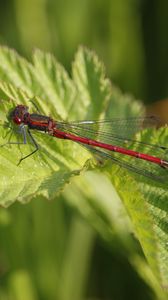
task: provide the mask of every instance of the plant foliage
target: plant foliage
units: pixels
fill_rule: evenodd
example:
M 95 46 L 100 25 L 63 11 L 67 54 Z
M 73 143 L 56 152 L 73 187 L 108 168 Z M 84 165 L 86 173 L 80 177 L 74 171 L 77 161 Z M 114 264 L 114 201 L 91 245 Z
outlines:
M 94 161 L 92 155 L 87 151 L 71 141 L 57 140 L 45 134 L 38 132 L 32 132 L 40 147 L 38 153 L 25 160 L 18 167 L 17 164 L 20 158 L 31 152 L 32 146 L 29 140 L 27 145 L 4 145 L 10 139 L 15 142 L 21 138 L 15 128 L 10 122 L 9 113 L 16 104 L 26 104 L 32 112 L 36 110 L 34 102 L 42 114 L 50 115 L 57 120 L 74 120 L 107 118 L 137 116 L 143 114 L 143 106 L 129 95 L 123 95 L 119 90 L 115 88 L 105 76 L 104 66 L 93 52 L 82 47 L 78 50 L 72 65 L 72 79 L 52 55 L 36 50 L 33 55 L 31 64 L 19 56 L 16 52 L 5 47 L 0 47 L 0 103 L 1 107 L 0 114 L 0 141 L 1 145 L 0 160 L 1 164 L 0 201 L 2 206 L 8 206 L 17 200 L 24 203 L 36 196 L 42 196 L 47 199 L 51 199 L 61 192 L 70 181 L 75 182 L 72 178 L 81 174 L 81 181 L 73 187 L 74 191 L 72 199 L 70 186 L 65 191 L 65 196 L 74 201 L 73 205 L 81 206 L 75 200 L 74 195 L 78 193 L 84 197 L 87 190 L 85 185 L 87 181 L 82 182 L 83 178 L 82 171 L 97 169 L 106 174 L 115 188 L 131 219 L 135 233 L 140 242 L 149 263 L 161 286 L 166 289 L 168 285 L 168 223 L 167 185 L 158 184 L 148 179 L 142 178 L 108 162 L 102 167 Z M 156 131 L 147 130 L 139 137 L 142 141 L 147 139 L 151 143 L 168 145 L 168 128 L 162 128 Z M 112 218 L 112 213 L 107 210 L 101 214 L 104 219 Z M 101 203 L 97 202 L 96 208 L 101 212 Z M 117 195 L 115 191 L 111 200 L 115 202 Z M 88 207 L 94 204 L 89 202 Z M 121 220 L 115 220 L 118 224 Z M 90 176 L 90 183 L 93 177 Z M 29 100 L 33 99 L 33 103 Z

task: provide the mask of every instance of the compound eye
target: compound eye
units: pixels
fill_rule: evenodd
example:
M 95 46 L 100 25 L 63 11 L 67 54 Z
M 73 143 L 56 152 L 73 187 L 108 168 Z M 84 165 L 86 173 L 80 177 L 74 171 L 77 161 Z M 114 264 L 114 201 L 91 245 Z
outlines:
M 20 125 L 22 122 L 21 118 L 20 118 L 16 116 L 13 118 L 13 122 L 18 125 Z

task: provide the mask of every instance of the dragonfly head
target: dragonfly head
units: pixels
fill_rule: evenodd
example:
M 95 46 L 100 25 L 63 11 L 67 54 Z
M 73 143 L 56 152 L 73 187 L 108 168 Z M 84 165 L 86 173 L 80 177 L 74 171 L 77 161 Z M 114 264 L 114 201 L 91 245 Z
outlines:
M 10 117 L 12 120 L 16 125 L 20 125 L 22 123 L 26 124 L 27 123 L 26 121 L 29 114 L 28 111 L 28 107 L 24 105 L 20 105 L 16 106 L 12 112 L 11 111 Z

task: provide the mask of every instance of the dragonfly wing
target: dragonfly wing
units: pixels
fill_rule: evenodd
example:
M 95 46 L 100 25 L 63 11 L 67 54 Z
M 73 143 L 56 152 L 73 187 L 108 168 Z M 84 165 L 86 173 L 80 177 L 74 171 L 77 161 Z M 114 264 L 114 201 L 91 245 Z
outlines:
M 80 143 L 81 145 L 87 149 L 93 154 L 96 156 L 100 157 L 102 159 L 109 160 L 109 159 L 114 163 L 128 170 L 133 172 L 150 178 L 156 181 L 164 183 L 164 182 L 168 182 L 168 170 L 163 168 L 158 165 L 151 163 L 147 161 L 143 161 L 140 159 L 133 157 L 129 158 L 119 153 L 115 153 L 107 150 L 101 150 L 100 148 L 94 147 Z
M 129 149 L 133 149 L 137 151 L 159 157 L 166 160 L 166 151 L 168 154 L 168 148 L 159 146 L 160 145 L 155 145 L 137 140 L 135 136 L 136 133 L 141 130 L 148 127 L 157 127 L 159 123 L 158 118 L 151 116 L 153 117 L 139 118 L 117 119 L 110 120 L 94 121 L 89 121 L 71 122 L 69 123 L 65 122 L 61 122 L 57 123 L 57 128 L 63 131 L 82 137 L 84 137 L 105 143 L 125 148 Z
M 118 118 L 110 120 L 91 121 L 63 122 L 58 123 L 59 128 L 75 134 L 81 136 L 91 138 L 98 138 L 105 141 L 103 142 L 108 142 L 104 140 L 116 139 L 127 140 L 128 140 L 133 138 L 137 132 L 138 132 L 146 128 L 151 128 L 158 127 L 160 122 L 161 121 L 157 118 L 153 116 L 149 117 L 134 118 L 120 119 Z

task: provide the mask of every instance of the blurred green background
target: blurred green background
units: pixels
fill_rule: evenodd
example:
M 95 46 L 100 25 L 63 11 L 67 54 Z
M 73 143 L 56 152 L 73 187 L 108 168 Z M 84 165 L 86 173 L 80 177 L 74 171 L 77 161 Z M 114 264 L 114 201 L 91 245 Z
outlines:
M 103 223 L 101 213 L 94 208 L 90 213 L 80 192 L 74 191 L 69 199 L 69 190 L 52 202 L 37 198 L 24 206 L 18 203 L 7 209 L 0 209 L 0 300 L 34 300 L 38 299 L 61 300 L 135 299 L 156 299 L 154 292 L 138 272 L 135 266 L 135 257 L 138 252 L 139 258 L 143 260 L 143 255 L 139 245 L 132 234 L 122 231 L 116 232 L 114 224 L 110 224 L 112 234 L 106 230 L 106 222 Z M 137 0 L 54 0 L 15 0 L 11 1 L 0 1 L 0 43 L 14 48 L 21 54 L 31 60 L 31 53 L 35 47 L 52 52 L 70 73 L 74 54 L 81 43 L 94 50 L 105 64 L 107 76 L 125 92 L 132 93 L 135 97 L 140 98 L 147 104 L 167 97 L 168 91 L 167 79 L 168 75 L 168 40 L 167 36 L 168 20 L 168 4 L 166 0 L 161 1 Z M 73 205 L 73 194 L 79 200 L 78 207 Z M 90 202 L 98 196 L 94 194 Z M 130 264 L 131 258 L 134 263 Z
M 59 61 L 70 71 L 74 54 L 79 44 L 83 44 L 95 50 L 98 55 L 104 62 L 107 69 L 108 76 L 124 91 L 133 93 L 137 97 L 149 102 L 161 99 L 167 97 L 168 91 L 167 79 L 168 75 L 168 41 L 167 37 L 168 19 L 168 5 L 166 0 L 159 1 L 139 0 L 97 0 L 93 1 L 71 0 L 15 0 L 11 1 L 0 1 L 0 42 L 16 49 L 21 54 L 30 58 L 33 49 L 37 47 L 54 53 Z

